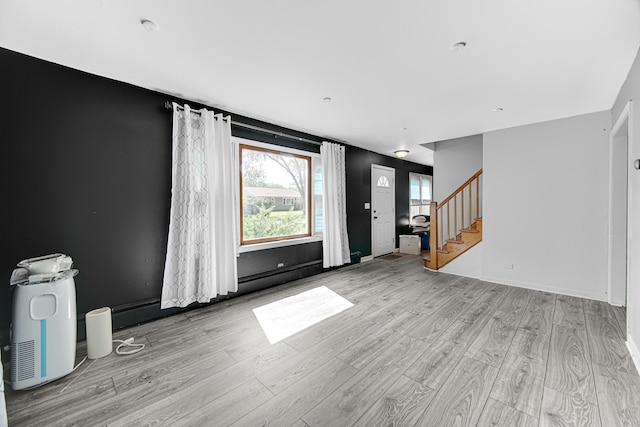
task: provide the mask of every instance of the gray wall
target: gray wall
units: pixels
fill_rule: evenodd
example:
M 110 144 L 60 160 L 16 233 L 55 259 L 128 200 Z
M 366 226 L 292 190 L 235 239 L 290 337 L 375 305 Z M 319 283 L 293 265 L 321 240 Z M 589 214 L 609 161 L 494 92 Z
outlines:
M 482 154 L 483 144 L 483 135 L 475 135 L 466 137 L 440 141 L 435 143 L 433 189 L 434 201 L 440 202 L 446 198 L 477 171 L 482 168 L 483 162 Z
M 482 276 L 486 280 L 601 300 L 607 300 L 607 285 L 608 147 L 610 120 L 609 111 L 595 113 L 485 133 L 484 138 L 484 203 Z

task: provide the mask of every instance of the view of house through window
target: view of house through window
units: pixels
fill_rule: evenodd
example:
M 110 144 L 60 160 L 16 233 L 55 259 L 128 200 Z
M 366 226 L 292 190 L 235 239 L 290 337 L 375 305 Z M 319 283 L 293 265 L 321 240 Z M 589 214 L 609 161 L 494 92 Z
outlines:
M 240 176 L 241 216 L 241 244 L 248 244 L 311 236 L 314 232 L 311 213 L 315 212 L 316 232 L 321 223 L 317 217 L 317 203 L 311 204 L 317 200 L 317 194 L 312 196 L 313 190 L 318 187 L 317 181 L 318 175 L 312 157 L 273 149 L 241 144 L 239 148 L 241 169 Z M 313 186 L 311 182 L 313 177 L 316 181 Z M 320 215 L 323 208 L 320 204 Z M 310 173 L 314 166 L 314 174 Z
M 432 195 L 432 176 L 413 173 L 409 173 L 410 191 L 410 219 L 417 215 L 430 215 L 430 206 Z

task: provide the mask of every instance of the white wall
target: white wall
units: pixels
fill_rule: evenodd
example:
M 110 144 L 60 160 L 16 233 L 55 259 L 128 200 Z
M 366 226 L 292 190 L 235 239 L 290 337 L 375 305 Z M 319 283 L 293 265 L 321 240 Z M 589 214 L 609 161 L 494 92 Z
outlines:
M 463 276 L 482 279 L 483 244 L 482 241 L 443 267 L 438 270 L 441 272 Z
M 640 197 L 632 197 L 629 209 L 630 222 L 629 227 L 629 238 L 628 255 L 629 260 L 627 304 L 627 312 L 628 344 L 637 367 L 640 367 L 640 354 L 638 348 L 640 341 L 640 263 L 636 260 L 640 260 L 640 221 L 636 220 L 640 217 Z M 640 56 L 637 56 L 633 64 L 626 81 L 623 85 L 612 109 L 613 120 L 617 120 L 629 100 L 634 100 L 633 110 L 629 118 L 629 128 L 631 132 L 629 139 L 629 169 L 634 160 L 640 158 Z M 629 176 L 629 189 L 632 196 L 640 194 L 640 171 L 631 170 Z
M 447 197 L 482 167 L 483 163 L 483 147 L 482 149 L 483 138 L 481 134 L 472 136 L 436 142 L 434 154 L 434 166 L 433 187 L 434 201 L 439 202 L 443 200 Z
M 607 111 L 486 133 L 483 139 L 484 189 L 482 278 L 486 280 L 602 300 L 607 300 L 608 194 L 608 148 L 611 113 Z
M 435 143 L 434 160 L 434 170 L 433 185 L 434 201 L 441 202 L 474 174 L 483 167 L 483 135 L 477 135 L 472 136 L 441 141 Z M 482 242 L 441 269 L 442 272 L 477 278 L 481 277 Z

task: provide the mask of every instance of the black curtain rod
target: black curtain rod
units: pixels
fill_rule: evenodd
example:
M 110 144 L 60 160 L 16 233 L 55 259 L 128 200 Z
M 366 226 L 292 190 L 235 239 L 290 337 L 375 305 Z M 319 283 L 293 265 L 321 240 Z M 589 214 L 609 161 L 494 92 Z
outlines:
M 271 130 L 257 126 L 231 120 L 232 125 L 256 131 L 267 134 L 276 136 L 308 143 L 316 145 L 322 145 L 322 143 L 317 141 L 312 140 L 305 138 L 292 135 L 281 132 Z M 165 109 L 172 110 L 172 101 L 165 101 Z M 184 107 L 179 104 L 177 108 L 184 109 Z M 199 114 L 197 110 L 192 112 Z

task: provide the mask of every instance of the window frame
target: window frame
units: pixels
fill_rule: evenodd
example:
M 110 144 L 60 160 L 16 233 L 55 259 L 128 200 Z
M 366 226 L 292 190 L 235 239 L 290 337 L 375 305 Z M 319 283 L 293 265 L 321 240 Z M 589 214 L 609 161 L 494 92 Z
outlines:
M 241 253 L 300 244 L 322 241 L 322 231 L 316 231 L 315 205 L 314 201 L 315 187 L 315 171 L 320 160 L 320 154 L 309 151 L 302 150 L 256 141 L 234 136 L 232 138 L 236 147 L 237 158 L 235 175 L 237 179 L 236 193 L 238 197 L 239 212 L 237 218 L 239 235 L 238 240 L 239 248 L 237 252 Z M 308 159 L 307 180 L 308 187 L 306 196 L 307 206 L 306 214 L 308 226 L 308 233 L 289 236 L 280 236 L 272 238 L 255 239 L 245 240 L 243 236 L 243 212 L 242 175 L 242 152 L 243 148 Z
M 433 201 L 433 175 L 422 174 L 414 172 L 409 172 L 409 210 L 410 216 L 409 220 L 410 224 L 413 224 L 413 216 L 416 216 L 411 214 L 412 207 L 419 206 L 417 207 L 429 207 L 431 202 Z M 416 177 L 419 182 L 419 188 L 420 196 L 419 203 L 413 203 L 413 200 L 411 192 L 412 177 Z M 429 182 L 430 199 L 428 199 L 428 203 L 423 203 L 424 199 L 422 192 L 423 192 L 423 179 L 427 179 Z M 429 215 L 429 209 L 427 208 L 427 213 L 421 215 Z

